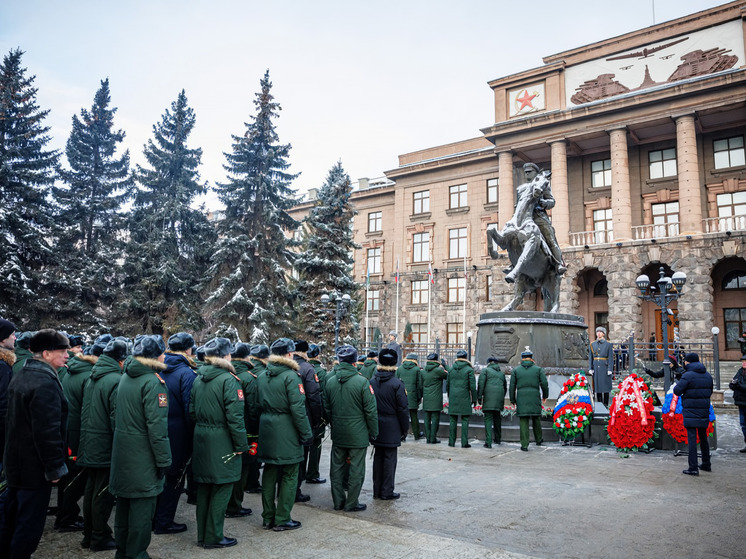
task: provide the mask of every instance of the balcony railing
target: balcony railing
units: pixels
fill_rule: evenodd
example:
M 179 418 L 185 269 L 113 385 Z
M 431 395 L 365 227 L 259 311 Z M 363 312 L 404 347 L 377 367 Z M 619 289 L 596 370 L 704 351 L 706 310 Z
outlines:
M 722 217 L 708 218 L 703 220 L 704 224 L 704 231 L 707 233 L 746 230 L 746 215 L 738 215 L 736 216 Z
M 613 240 L 613 231 L 586 231 L 582 232 L 570 232 L 570 241 L 572 246 L 588 246 L 600 244 L 611 243 Z
M 669 223 L 667 224 L 647 224 L 632 227 L 633 240 L 640 240 L 674 238 L 680 236 L 680 223 Z M 703 219 L 704 233 L 711 233 L 746 230 L 746 215 L 738 215 L 736 216 L 707 218 Z M 614 240 L 613 231 L 586 231 L 582 232 L 570 232 L 570 239 L 571 246 L 589 246 L 610 243 Z
M 647 224 L 632 227 L 632 231 L 633 239 L 637 240 L 656 239 L 671 237 L 675 237 L 679 235 L 679 223 L 668 223 L 666 224 Z

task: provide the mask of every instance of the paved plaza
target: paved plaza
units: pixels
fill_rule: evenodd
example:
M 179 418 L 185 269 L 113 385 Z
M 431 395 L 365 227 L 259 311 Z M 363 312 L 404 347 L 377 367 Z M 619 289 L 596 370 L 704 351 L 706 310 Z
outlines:
M 154 536 L 149 551 L 153 559 L 220 558 L 426 558 L 580 558 L 597 557 L 620 558 L 672 557 L 683 558 L 733 558 L 746 556 L 746 531 L 742 528 L 746 510 L 746 455 L 738 452 L 743 446 L 736 409 L 718 410 L 718 448 L 713 454 L 712 473 L 701 472 L 698 478 L 681 475 L 687 464 L 686 453 L 676 456 L 670 450 L 622 455 L 611 446 L 573 447 L 552 443 L 520 452 L 518 443 L 504 443 L 487 450 L 481 440 L 472 440 L 470 449 L 428 444 L 411 438 L 400 448 L 396 489 L 403 496 L 397 501 L 372 500 L 371 459 L 361 499 L 369 508 L 361 513 L 333 512 L 329 484 L 304 486 L 304 491 L 312 496 L 309 504 L 296 504 L 292 516 L 303 523 L 301 530 L 281 533 L 262 531 L 260 495 L 247 495 L 244 504 L 254 510 L 252 517 L 226 520 L 225 535 L 239 538 L 238 546 L 222 550 L 203 550 L 196 545 L 195 509 L 183 498 L 175 521 L 188 523 L 189 530 L 183 534 Z M 114 556 L 114 552 L 91 553 L 79 547 L 80 534 L 58 534 L 51 529 L 51 516 L 36 559 Z M 321 472 L 328 472 L 329 440 L 325 442 Z

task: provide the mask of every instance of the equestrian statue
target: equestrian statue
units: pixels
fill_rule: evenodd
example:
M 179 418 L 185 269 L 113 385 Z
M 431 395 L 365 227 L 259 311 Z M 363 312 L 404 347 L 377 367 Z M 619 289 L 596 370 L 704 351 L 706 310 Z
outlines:
M 527 163 L 522 167 L 527 181 L 517 188 L 517 202 L 514 214 L 501 231 L 491 228 L 487 230 L 489 255 L 493 258 L 499 258 L 497 247 L 507 251 L 512 266 L 504 270 L 506 282 L 515 284 L 514 296 L 510 303 L 501 310 L 510 312 L 523 302 L 526 293 L 541 288 L 545 312 L 558 312 L 561 277 L 566 270 L 551 222 L 545 211 L 554 207 L 555 201 L 551 193 L 550 171 L 542 171 L 533 163 Z

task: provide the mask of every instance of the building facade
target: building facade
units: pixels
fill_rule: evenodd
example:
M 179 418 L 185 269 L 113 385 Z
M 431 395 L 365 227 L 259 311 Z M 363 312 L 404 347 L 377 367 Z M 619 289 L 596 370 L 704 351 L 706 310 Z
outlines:
M 677 327 L 681 339 L 711 340 L 712 327 L 719 327 L 721 359 L 740 359 L 738 339 L 746 330 L 746 51 L 746 4 L 743 0 L 543 58 L 543 66 L 488 82 L 494 93 L 494 123 L 481 130 L 482 136 L 399 156 L 399 167 L 386 172 L 386 180 L 375 184 L 362 183 L 352 197 L 358 214 L 354 224 L 355 240 L 361 247 L 355 254 L 355 279 L 371 283 L 366 295 L 370 329 L 406 331 L 415 343 L 435 340 L 460 344 L 474 332 L 481 313 L 501 310 L 512 298 L 513 287 L 503 280 L 508 257 L 493 259 L 488 254 L 487 228 L 502 227 L 513 214 L 517 186 L 524 182 L 522 167 L 528 161 L 550 171 L 555 204 L 550 216 L 568 269 L 562 279 L 561 312 L 582 315 L 590 329 L 606 325 L 611 341 L 619 341 L 634 333 L 637 340 L 663 339 L 660 308 L 637 298 L 636 277 L 646 273 L 654 284 L 662 266 L 667 276 L 681 270 L 689 278 L 680 299 L 672 305 L 669 340 Z M 526 298 L 522 310 L 543 310 L 539 294 Z

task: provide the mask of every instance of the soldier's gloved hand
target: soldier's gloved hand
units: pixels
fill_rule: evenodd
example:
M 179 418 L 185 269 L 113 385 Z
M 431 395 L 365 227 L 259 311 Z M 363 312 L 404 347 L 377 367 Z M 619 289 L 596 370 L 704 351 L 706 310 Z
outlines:
M 307 448 L 311 447 L 313 442 L 313 437 L 310 438 L 305 440 L 303 440 L 301 441 L 301 445 Z
M 370 444 L 375 445 L 376 439 L 376 437 L 370 436 L 369 439 Z
M 594 375 L 594 371 L 595 370 L 591 369 L 588 371 L 590 375 Z
M 406 441 L 407 435 L 406 431 L 403 435 L 402 433 L 401 440 L 402 442 Z
M 164 478 L 166 472 L 166 468 L 158 467 L 156 469 L 156 478 L 160 480 Z

